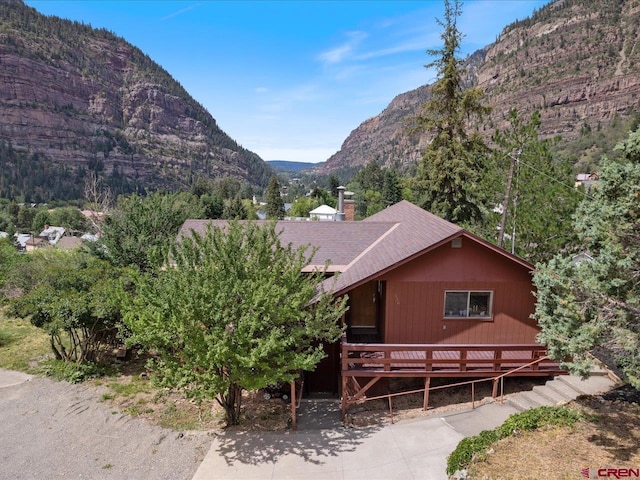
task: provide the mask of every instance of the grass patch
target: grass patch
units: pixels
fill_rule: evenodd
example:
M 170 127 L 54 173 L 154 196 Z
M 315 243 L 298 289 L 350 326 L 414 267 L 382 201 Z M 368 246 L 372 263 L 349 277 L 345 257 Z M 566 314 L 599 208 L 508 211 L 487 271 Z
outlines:
M 224 413 L 223 411 L 214 412 L 209 405 L 205 404 L 198 406 L 189 402 L 181 401 L 179 405 L 172 401 L 169 401 L 164 409 L 159 416 L 158 423 L 162 427 L 180 431 L 189 430 L 200 430 L 211 424 L 216 424 L 221 421 Z
M 482 431 L 479 435 L 463 439 L 447 459 L 447 466 L 446 473 L 450 475 L 469 466 L 474 459 L 481 461 L 485 459 L 490 446 L 502 439 L 525 432 L 535 430 L 545 426 L 572 426 L 583 417 L 581 413 L 566 406 L 550 407 L 545 406 L 512 415 L 499 427 L 495 429 Z
M 117 367 L 113 365 L 107 364 L 88 362 L 80 364 L 73 362 L 66 362 L 54 359 L 49 359 L 39 363 L 38 372 L 57 380 L 63 380 L 72 383 L 80 383 L 90 379 L 115 374 L 117 371 Z
M 0 308 L 0 368 L 11 370 L 16 370 L 31 373 L 36 373 L 35 369 L 32 365 L 39 359 L 51 354 L 51 350 L 49 340 L 49 336 L 42 330 L 30 324 L 29 320 L 9 318 L 7 319 Z
M 118 397 L 124 397 L 126 398 L 133 397 L 139 394 L 151 394 L 157 390 L 149 380 L 141 379 L 137 377 L 132 377 L 126 382 L 115 380 L 106 382 L 106 385 L 113 393 L 113 398 Z

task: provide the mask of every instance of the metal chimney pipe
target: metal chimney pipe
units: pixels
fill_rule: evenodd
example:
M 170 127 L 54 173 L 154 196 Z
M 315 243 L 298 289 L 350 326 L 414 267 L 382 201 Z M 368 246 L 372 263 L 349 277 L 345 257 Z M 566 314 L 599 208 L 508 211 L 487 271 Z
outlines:
M 335 221 L 344 221 L 345 219 L 344 206 L 344 197 L 345 187 L 343 186 L 339 186 L 338 188 L 337 186 L 338 196 L 338 210 L 335 217 Z

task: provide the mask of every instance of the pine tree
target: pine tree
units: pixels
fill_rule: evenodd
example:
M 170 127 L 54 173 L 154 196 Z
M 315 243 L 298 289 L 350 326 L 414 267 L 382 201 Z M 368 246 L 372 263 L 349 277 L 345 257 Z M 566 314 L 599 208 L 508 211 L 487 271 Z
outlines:
M 421 182 L 424 190 L 423 207 L 453 222 L 473 222 L 482 219 L 482 200 L 475 186 L 481 176 L 483 168 L 483 158 L 486 148 L 478 132 L 468 133 L 468 122 L 490 111 L 481 102 L 483 92 L 477 88 L 463 88 L 463 63 L 457 57 L 462 36 L 457 27 L 457 19 L 461 13 L 461 3 L 457 0 L 445 0 L 444 21 L 438 20 L 438 24 L 443 28 L 442 39 L 445 45 L 440 49 L 427 50 L 427 54 L 439 57 L 425 67 L 436 67 L 439 78 L 432 87 L 431 98 L 423 107 L 424 113 L 416 118 L 416 128 L 434 136 L 422 158 L 420 169 Z
M 284 203 L 280 193 L 280 185 L 276 176 L 274 173 L 270 179 L 266 192 L 266 198 L 267 206 L 266 211 L 268 219 L 283 219 L 285 214 Z
M 395 169 L 390 168 L 390 169 L 385 170 L 383 180 L 382 195 L 382 199 L 386 206 L 392 205 L 402 200 L 402 189 L 398 175 Z
M 228 220 L 245 220 L 249 217 L 246 209 L 239 195 L 236 195 L 230 202 L 226 204 L 223 211 L 222 218 Z
M 616 148 L 624 154 L 623 161 L 602 160 L 598 184 L 581 203 L 575 216 L 574 224 L 580 241 L 591 260 L 576 262 L 566 256 L 556 256 L 548 264 L 537 269 L 534 279 L 537 289 L 537 302 L 535 316 L 542 329 L 539 339 L 547 344 L 550 354 L 558 360 L 562 360 L 574 373 L 587 374 L 592 363 L 590 353 L 595 349 L 613 361 L 626 376 L 629 382 L 640 390 L 640 271 L 640 127 Z
M 551 153 L 552 139 L 539 140 L 540 115 L 537 111 L 532 114 L 528 122 L 524 122 L 519 116 L 517 111 L 513 109 L 508 113 L 509 127 L 494 134 L 493 141 L 498 147 L 493 151 L 497 172 L 483 179 L 484 184 L 493 183 L 495 203 L 501 203 L 503 209 L 499 227 L 497 245 L 506 248 L 533 263 L 548 261 L 553 256 L 561 251 L 569 251 L 575 244 L 575 235 L 571 220 L 579 200 L 580 193 L 573 188 L 571 164 L 567 161 L 554 158 Z M 497 184 L 505 186 L 500 192 L 494 189 Z

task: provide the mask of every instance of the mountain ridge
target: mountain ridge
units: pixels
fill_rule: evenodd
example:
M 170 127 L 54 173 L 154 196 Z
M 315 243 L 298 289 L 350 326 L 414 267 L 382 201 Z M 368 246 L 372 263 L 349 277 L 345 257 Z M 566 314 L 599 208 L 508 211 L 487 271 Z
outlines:
M 496 128 L 505 128 L 508 111 L 515 107 L 523 118 L 537 110 L 541 113 L 541 138 L 547 138 L 561 135 L 566 142 L 574 141 L 585 131 L 596 131 L 607 127 L 619 118 L 626 119 L 640 111 L 640 46 L 638 35 L 640 4 L 638 0 L 560 0 L 550 3 L 529 17 L 506 26 L 495 42 L 475 52 L 466 59 L 466 83 L 483 88 L 487 102 L 494 109 L 481 127 L 487 139 Z M 395 165 L 405 170 L 418 162 L 429 140 L 428 135 L 412 133 L 408 125 L 430 97 L 431 84 L 397 95 L 380 114 L 366 120 L 349 134 L 337 153 L 314 169 L 322 174 L 353 171 L 363 165 L 376 162 L 384 166 Z
M 36 162 L 46 163 L 42 170 L 63 171 L 75 178 L 67 187 L 77 195 L 76 185 L 83 172 L 95 171 L 115 185 L 120 181 L 120 190 L 161 189 L 185 189 L 199 176 L 211 178 L 229 176 L 254 185 L 266 185 L 272 170 L 258 155 L 243 148 L 220 129 L 212 115 L 161 67 L 139 49 L 109 31 L 53 16 L 45 16 L 18 0 L 3 0 L 0 5 L 0 140 L 14 152 L 3 165 L 4 172 L 33 167 Z M 0 176 L 0 195 L 15 196 L 20 190 L 9 175 Z

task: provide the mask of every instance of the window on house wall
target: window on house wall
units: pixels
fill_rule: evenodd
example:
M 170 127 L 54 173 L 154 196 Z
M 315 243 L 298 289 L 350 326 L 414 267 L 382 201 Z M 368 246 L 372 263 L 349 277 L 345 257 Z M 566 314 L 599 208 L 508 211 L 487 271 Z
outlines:
M 445 291 L 444 317 L 453 318 L 474 318 L 487 319 L 492 317 L 492 291 Z

